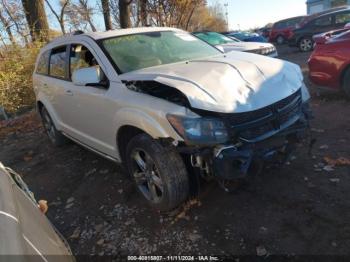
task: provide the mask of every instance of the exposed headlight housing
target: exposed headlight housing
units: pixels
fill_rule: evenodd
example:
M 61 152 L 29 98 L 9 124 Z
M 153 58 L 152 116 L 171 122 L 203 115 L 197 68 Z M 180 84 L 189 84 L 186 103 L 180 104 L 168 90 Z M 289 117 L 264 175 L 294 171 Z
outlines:
M 168 114 L 167 118 L 171 125 L 184 140 L 186 144 L 199 145 L 212 145 L 226 143 L 229 138 L 227 130 L 224 124 L 221 120 L 213 118 L 195 117 L 190 117 Z

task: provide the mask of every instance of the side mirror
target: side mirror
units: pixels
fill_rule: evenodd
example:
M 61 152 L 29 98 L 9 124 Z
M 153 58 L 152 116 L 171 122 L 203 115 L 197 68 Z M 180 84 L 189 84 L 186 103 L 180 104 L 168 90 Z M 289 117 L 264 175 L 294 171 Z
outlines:
M 103 79 L 103 73 L 100 68 L 99 66 L 92 66 L 94 67 L 90 67 L 78 69 L 73 72 L 72 79 L 73 83 L 78 86 L 102 86 L 101 82 Z

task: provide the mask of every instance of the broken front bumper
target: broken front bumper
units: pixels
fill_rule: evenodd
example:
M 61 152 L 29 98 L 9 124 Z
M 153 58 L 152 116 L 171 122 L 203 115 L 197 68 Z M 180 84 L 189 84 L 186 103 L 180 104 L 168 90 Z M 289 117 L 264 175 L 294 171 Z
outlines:
M 307 124 L 305 123 L 298 122 L 274 136 L 261 142 L 253 143 L 245 143 L 238 147 L 233 145 L 217 149 L 215 152 L 212 164 L 213 173 L 216 178 L 229 180 L 246 177 L 247 175 L 256 174 L 260 172 L 263 166 L 267 164 L 282 164 L 286 162 L 295 148 L 297 143 L 303 140 L 307 135 Z

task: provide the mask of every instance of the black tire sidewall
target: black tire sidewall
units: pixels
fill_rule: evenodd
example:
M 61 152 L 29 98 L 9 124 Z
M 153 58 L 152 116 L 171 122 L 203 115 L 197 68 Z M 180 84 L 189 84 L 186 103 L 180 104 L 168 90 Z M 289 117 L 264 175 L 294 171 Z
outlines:
M 164 186 L 164 190 L 162 198 L 158 204 L 147 200 L 141 192 L 139 193 L 151 207 L 164 212 L 172 210 L 187 198 L 189 193 L 189 183 L 186 169 L 182 160 L 179 154 L 169 148 L 165 148 L 159 143 L 148 135 L 146 134 L 141 134 L 136 136 L 128 143 L 126 151 L 126 165 L 131 179 L 134 181 L 132 164 L 133 166 L 131 155 L 136 148 L 141 149 L 147 153 L 153 160 L 158 170 Z
M 350 99 L 350 68 L 349 68 L 345 71 L 342 85 L 342 88 L 348 99 L 349 97 Z

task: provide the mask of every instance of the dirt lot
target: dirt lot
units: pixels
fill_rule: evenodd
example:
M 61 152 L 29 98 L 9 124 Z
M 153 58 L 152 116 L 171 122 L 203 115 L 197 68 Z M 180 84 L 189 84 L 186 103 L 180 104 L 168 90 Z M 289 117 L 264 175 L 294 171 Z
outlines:
M 300 148 L 289 165 L 273 170 L 267 170 L 252 183 L 243 187 L 234 194 L 226 194 L 215 182 L 203 184 L 198 197 L 167 216 L 151 211 L 126 177 L 122 168 L 74 144 L 58 149 L 51 146 L 41 127 L 36 127 L 38 122 L 30 123 L 32 127 L 19 131 L 13 131 L 0 141 L 0 160 L 6 165 L 21 173 L 38 199 L 47 199 L 49 203 L 48 217 L 67 239 L 75 254 L 177 254 L 254 255 L 260 253 L 297 255 L 350 254 L 350 166 L 325 166 L 324 157 L 336 158 L 341 157 L 350 158 L 350 103 L 340 95 L 327 92 L 319 92 L 307 82 L 312 92 L 312 107 L 316 118 L 312 123 L 312 134 L 318 140 L 310 157 L 306 148 Z M 306 62 L 309 54 L 301 54 L 284 46 L 280 51 L 281 57 L 300 64 L 307 74 Z

